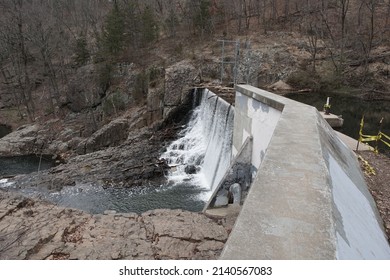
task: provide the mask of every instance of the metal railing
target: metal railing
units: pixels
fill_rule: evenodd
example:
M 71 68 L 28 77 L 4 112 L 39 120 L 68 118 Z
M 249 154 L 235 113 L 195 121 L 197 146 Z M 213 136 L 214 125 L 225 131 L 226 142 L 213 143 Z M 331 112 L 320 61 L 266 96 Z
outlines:
M 380 121 L 379 130 L 377 135 L 369 135 L 363 134 L 364 120 L 364 116 L 363 114 L 360 124 L 359 137 L 356 150 L 357 152 L 359 147 L 360 142 L 364 143 L 365 142 L 375 142 L 374 152 L 378 154 L 378 144 L 381 142 L 390 148 L 390 137 L 382 132 L 381 129 L 382 129 L 383 117 Z

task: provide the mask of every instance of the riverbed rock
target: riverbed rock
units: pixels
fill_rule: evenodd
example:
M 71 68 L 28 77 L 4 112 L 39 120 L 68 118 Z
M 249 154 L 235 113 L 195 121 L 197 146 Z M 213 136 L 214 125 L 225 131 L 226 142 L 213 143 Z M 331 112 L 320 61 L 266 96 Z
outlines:
M 197 171 L 196 166 L 192 165 L 189 165 L 185 167 L 185 172 L 188 174 L 196 174 Z
M 79 259 L 86 260 L 101 259 L 105 260 L 122 259 L 217 259 L 228 236 L 228 232 L 218 220 L 208 218 L 202 214 L 178 210 L 156 210 L 147 212 L 141 215 L 130 213 L 112 213 L 105 215 L 98 214 L 92 215 L 79 210 L 61 208 L 46 202 L 23 197 L 13 193 L 0 190 L 0 259 L 6 260 L 29 259 Z

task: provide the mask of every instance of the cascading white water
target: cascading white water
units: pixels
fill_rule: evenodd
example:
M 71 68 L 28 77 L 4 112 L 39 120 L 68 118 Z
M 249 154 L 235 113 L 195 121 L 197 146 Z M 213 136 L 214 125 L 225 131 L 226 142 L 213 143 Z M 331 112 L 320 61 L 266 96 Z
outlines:
M 192 115 L 189 122 L 180 134 L 180 139 L 172 143 L 162 156 L 172 167 L 169 177 L 170 183 L 160 186 L 141 186 L 137 188 L 124 189 L 120 188 L 107 188 L 99 183 L 81 184 L 74 186 L 68 186 L 59 191 L 38 187 L 34 185 L 21 188 L 7 179 L 0 179 L 0 188 L 16 191 L 26 196 L 46 199 L 61 206 L 81 209 L 93 213 L 102 213 L 106 210 L 114 210 L 120 212 L 132 212 L 141 213 L 153 209 L 165 208 L 176 209 L 185 209 L 191 211 L 201 211 L 204 206 L 204 202 L 209 199 L 214 188 L 216 188 L 230 164 L 231 154 L 234 110 L 230 105 L 207 90 L 197 91 L 194 101 Z M 199 107 L 194 107 L 199 103 Z
M 195 94 L 202 94 L 201 98 L 200 105 L 194 109 L 189 122 L 185 129 L 180 133 L 181 137 L 172 143 L 161 157 L 166 160 L 172 169 L 169 175 L 169 180 L 174 184 L 183 184 L 185 181 L 192 185 L 200 187 L 208 191 L 202 198 L 206 200 L 222 178 L 230 164 L 231 157 L 232 137 L 234 110 L 232 106 L 206 89 L 201 91 L 195 92 Z

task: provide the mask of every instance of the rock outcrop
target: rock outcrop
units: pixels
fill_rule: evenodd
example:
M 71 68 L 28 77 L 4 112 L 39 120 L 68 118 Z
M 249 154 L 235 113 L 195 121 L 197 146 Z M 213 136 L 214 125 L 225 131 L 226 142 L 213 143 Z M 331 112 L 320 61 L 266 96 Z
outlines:
M 82 67 L 78 68 L 76 73 L 68 83 L 67 86 L 66 95 L 61 106 L 69 108 L 72 112 L 80 112 L 85 109 L 95 107 L 101 103 L 105 93 L 103 87 L 102 82 L 96 82 L 104 78 L 102 73 L 105 73 L 109 70 L 104 71 L 104 69 L 99 71 L 94 64 L 89 64 Z
M 189 85 L 199 82 L 199 74 L 195 67 L 188 61 L 184 59 L 184 61 L 179 62 L 166 69 L 165 78 L 165 84 L 164 107 L 164 111 L 163 115 L 165 119 L 173 110 L 183 103 L 189 88 L 188 89 Z
M 111 146 L 115 146 L 126 140 L 128 136 L 129 122 L 127 119 L 120 118 L 115 120 L 104 126 L 93 134 L 87 139 L 79 144 L 79 148 L 77 149 L 80 154 L 88 153 L 100 150 Z
M 221 221 L 210 219 L 202 214 L 180 210 L 153 210 L 140 215 L 132 213 L 118 214 L 114 213 L 93 215 L 78 210 L 61 208 L 45 202 L 22 197 L 12 193 L 0 191 L 0 259 L 6 260 L 27 259 L 71 259 L 94 260 L 101 259 L 105 260 L 118 259 L 217 259 L 228 236 L 228 230 L 223 226 Z
M 0 139 L 0 156 L 20 155 L 34 153 L 34 152 L 40 144 L 38 140 L 38 134 L 40 126 L 36 124 L 34 125 L 29 125 L 23 126 L 11 133 Z
M 159 159 L 163 147 L 176 135 L 174 131 L 169 129 L 158 131 L 150 129 L 137 130 L 118 146 L 112 147 L 82 155 L 76 156 L 70 159 L 65 163 L 51 169 L 25 175 L 20 175 L 12 179 L 19 188 L 30 187 L 39 187 L 51 189 L 60 190 L 65 186 L 72 186 L 78 183 L 82 184 L 95 183 L 106 186 L 123 187 L 146 186 L 152 185 L 158 186 L 166 181 L 164 175 L 167 171 L 168 167 L 165 162 Z

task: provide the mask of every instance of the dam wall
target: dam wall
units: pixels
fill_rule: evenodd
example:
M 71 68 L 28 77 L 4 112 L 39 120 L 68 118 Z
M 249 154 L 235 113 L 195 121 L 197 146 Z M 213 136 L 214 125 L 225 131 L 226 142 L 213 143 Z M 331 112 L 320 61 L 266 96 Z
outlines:
M 355 155 L 338 137 L 329 125 L 315 108 L 268 92 L 248 85 L 236 85 L 235 115 L 233 137 L 233 154 L 237 153 L 248 137 L 252 137 L 253 144 L 251 161 L 253 181 L 232 231 L 221 255 L 222 259 L 390 259 L 390 248 L 383 229 L 383 224 L 373 199 L 369 192 Z

